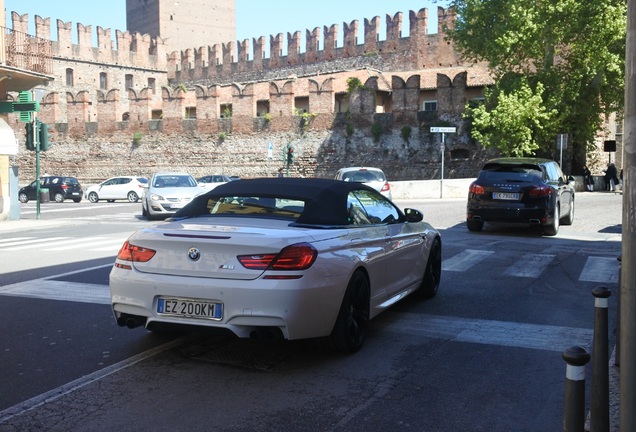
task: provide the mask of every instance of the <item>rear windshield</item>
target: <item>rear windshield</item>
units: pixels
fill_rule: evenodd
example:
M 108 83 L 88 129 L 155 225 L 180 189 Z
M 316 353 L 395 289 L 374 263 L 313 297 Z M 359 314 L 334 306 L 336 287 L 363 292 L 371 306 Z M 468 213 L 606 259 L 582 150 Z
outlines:
M 486 164 L 480 173 L 479 178 L 483 180 L 495 181 L 500 180 L 533 181 L 541 181 L 544 176 L 542 169 L 536 165 L 527 165 L 493 164 Z
M 268 216 L 288 218 L 294 220 L 298 219 L 303 210 L 305 205 L 304 201 L 282 198 L 251 196 L 229 196 L 227 197 L 218 197 L 209 199 L 206 206 L 206 214 L 215 215 Z
M 187 175 L 166 175 L 164 176 L 159 176 L 154 179 L 153 187 L 157 188 L 170 187 L 194 187 L 198 185 L 196 181 L 191 176 Z
M 344 173 L 341 179 L 345 181 L 362 182 L 385 181 L 385 177 L 383 173 L 378 171 L 360 170 L 362 171 L 355 171 Z

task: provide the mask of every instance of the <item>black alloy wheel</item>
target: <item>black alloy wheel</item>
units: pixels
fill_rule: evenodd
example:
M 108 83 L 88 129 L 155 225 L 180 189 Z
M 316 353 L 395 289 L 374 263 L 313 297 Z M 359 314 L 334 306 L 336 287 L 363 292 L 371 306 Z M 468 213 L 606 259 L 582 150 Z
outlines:
M 370 306 L 370 287 L 369 282 L 365 274 L 361 270 L 357 270 L 353 275 L 346 289 L 336 322 L 329 338 L 329 344 L 332 349 L 340 352 L 353 353 L 359 350 L 362 346 L 367 336 L 369 326 Z
M 556 204 L 554 211 L 553 220 L 551 224 L 544 227 L 543 232 L 544 235 L 549 236 L 553 236 L 557 235 L 559 229 L 560 215 L 560 211 L 558 203 Z
M 442 268 L 442 250 L 440 241 L 437 237 L 432 244 L 426 266 L 426 269 L 423 280 L 419 288 L 416 292 L 422 298 L 432 298 L 437 294 L 441 280 Z

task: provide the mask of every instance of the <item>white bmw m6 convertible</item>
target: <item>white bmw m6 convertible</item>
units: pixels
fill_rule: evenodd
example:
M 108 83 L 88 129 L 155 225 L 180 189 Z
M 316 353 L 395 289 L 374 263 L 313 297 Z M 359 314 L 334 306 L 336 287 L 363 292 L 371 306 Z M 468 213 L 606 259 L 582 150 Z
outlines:
M 249 338 L 275 335 L 286 339 L 321 338 L 333 349 L 344 352 L 355 352 L 363 345 L 368 332 L 369 320 L 399 300 L 411 294 L 427 298 L 435 296 L 440 283 L 442 254 L 440 233 L 424 220 L 420 210 L 401 209 L 374 189 L 359 183 L 327 179 L 263 178 L 229 182 L 199 196 L 165 222 L 136 232 L 122 246 L 110 275 L 112 307 L 119 325 L 128 327 L 201 326 L 227 329 L 240 337 Z

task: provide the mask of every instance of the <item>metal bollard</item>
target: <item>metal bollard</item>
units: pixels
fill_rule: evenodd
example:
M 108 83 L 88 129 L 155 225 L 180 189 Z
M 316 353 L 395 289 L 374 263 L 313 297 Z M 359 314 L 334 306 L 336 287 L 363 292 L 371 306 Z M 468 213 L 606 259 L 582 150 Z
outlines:
M 567 362 L 566 377 L 565 398 L 563 424 L 563 432 L 584 432 L 585 424 L 585 366 L 590 360 L 590 356 L 583 347 L 575 346 L 569 348 L 563 352 L 562 357 Z
M 591 291 L 595 298 L 594 331 L 594 338 L 592 356 L 592 370 L 590 424 L 590 432 L 609 432 L 609 368 L 608 337 L 608 299 L 611 295 L 611 291 L 606 287 L 600 286 Z
M 618 255 L 617 259 L 619 263 L 618 286 L 617 308 L 616 323 L 616 338 L 615 359 L 614 366 L 620 366 L 620 334 L 621 322 L 620 318 L 621 300 L 621 292 L 622 288 L 621 285 L 622 259 L 622 255 Z

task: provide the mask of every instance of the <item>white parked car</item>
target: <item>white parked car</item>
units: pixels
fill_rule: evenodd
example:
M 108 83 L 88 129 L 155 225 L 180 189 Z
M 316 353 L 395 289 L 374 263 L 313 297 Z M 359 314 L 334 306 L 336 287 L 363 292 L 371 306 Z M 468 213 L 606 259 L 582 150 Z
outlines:
M 190 174 L 183 172 L 161 172 L 153 175 L 149 183 L 148 188 L 142 200 L 142 215 L 149 219 L 169 217 L 173 215 L 191 201 L 196 196 L 205 191 Z
M 94 204 L 101 200 L 105 200 L 112 203 L 116 200 L 126 200 L 133 203 L 137 202 L 144 194 L 145 188 L 148 183 L 147 177 L 131 176 L 117 176 L 109 179 L 99 184 L 90 186 L 84 192 L 84 197 Z
M 144 326 L 150 330 L 182 325 L 226 329 L 243 338 L 280 337 L 287 339 L 322 338 L 335 350 L 352 353 L 363 346 L 371 319 L 408 294 L 428 298 L 436 295 L 440 283 L 442 256 L 440 233 L 424 220 L 422 213 L 413 209 L 401 210 L 377 191 L 360 183 L 311 178 L 262 178 L 229 182 L 198 196 L 168 221 L 139 231 L 130 236 L 119 252 L 110 275 L 111 302 L 117 324 L 131 328 Z
M 214 188 L 222 184 L 232 181 L 231 177 L 224 175 L 207 175 L 197 179 L 199 185 L 203 187 L 204 189 L 209 190 Z
M 390 200 L 392 200 L 392 196 L 390 184 L 387 179 L 386 176 L 382 170 L 378 168 L 368 167 L 349 167 L 340 169 L 336 174 L 335 179 L 338 180 L 358 182 L 368 185 L 381 193 Z

